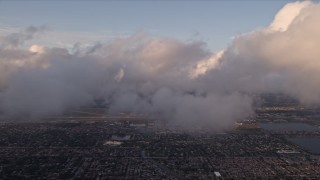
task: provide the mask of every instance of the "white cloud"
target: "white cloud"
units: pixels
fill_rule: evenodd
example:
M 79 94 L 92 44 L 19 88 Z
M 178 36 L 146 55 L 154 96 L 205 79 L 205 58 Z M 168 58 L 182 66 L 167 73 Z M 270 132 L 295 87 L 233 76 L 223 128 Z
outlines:
M 116 38 L 84 47 L 78 44 L 69 47 L 53 44 L 49 47 L 42 43 L 34 43 L 38 41 L 37 28 L 33 28 L 0 38 L 0 110 L 6 115 L 12 117 L 22 116 L 37 117 L 61 113 L 68 108 L 75 108 L 92 103 L 96 98 L 104 98 L 110 105 L 110 113 L 127 111 L 150 114 L 160 118 L 166 118 L 173 124 L 190 127 L 199 126 L 209 127 L 215 130 L 227 128 L 237 120 L 252 114 L 251 106 L 252 102 L 251 94 L 281 92 L 294 97 L 307 104 L 320 104 L 320 96 L 320 38 L 318 34 L 320 30 L 320 5 L 310 2 L 299 2 L 286 5 L 276 16 L 270 26 L 247 33 L 236 37 L 225 50 L 212 54 L 203 42 L 184 42 L 171 38 L 151 37 L 143 33 L 138 33 L 131 36 Z M 80 42 L 72 40 L 80 38 L 83 34 L 76 34 L 69 39 L 64 39 L 68 34 L 49 34 L 48 41 L 58 38 L 68 42 Z M 87 42 L 96 38 L 101 40 L 104 36 L 88 34 Z M 29 50 L 25 49 L 26 42 L 32 43 Z
M 310 1 L 303 1 L 299 2 L 295 2 L 286 4 L 276 15 L 273 22 L 271 24 L 269 28 L 272 30 L 277 31 L 286 31 L 290 25 L 294 20 L 300 13 L 302 10 L 311 6 L 312 6 L 312 2 Z

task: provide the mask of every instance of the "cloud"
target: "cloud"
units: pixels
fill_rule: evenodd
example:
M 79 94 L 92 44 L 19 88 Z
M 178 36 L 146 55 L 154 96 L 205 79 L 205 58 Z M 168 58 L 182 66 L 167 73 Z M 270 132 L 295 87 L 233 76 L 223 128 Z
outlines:
M 130 112 L 147 114 L 167 121 L 169 125 L 185 127 L 207 127 L 213 130 L 219 130 L 229 128 L 235 121 L 252 115 L 253 95 L 264 93 L 283 93 L 299 99 L 304 104 L 320 104 L 320 67 L 318 46 L 320 48 L 320 27 L 317 23 L 320 19 L 320 5 L 310 2 L 297 2 L 286 5 L 275 17 L 274 21 L 269 26 L 235 37 L 227 48 L 214 54 L 208 50 L 205 43 L 196 41 L 186 43 L 173 38 L 153 37 L 141 32 L 131 36 L 115 38 L 105 43 L 95 43 L 91 46 L 83 47 L 79 44 L 75 44 L 73 48 L 47 47 L 36 44 L 26 49 L 20 46 L 26 41 L 31 40 L 38 29 L 21 31 L 16 37 L 9 35 L 0 39 L 0 109 L 4 118 L 31 118 L 40 119 L 45 116 L 60 114 L 68 110 L 92 104 L 97 99 L 104 99 L 110 106 L 109 113 Z
M 190 78 L 190 74 L 201 61 L 212 58 L 211 52 L 207 50 L 204 43 L 200 42 L 185 43 L 171 38 L 153 38 L 141 32 L 132 36 L 116 39 L 106 44 L 100 44 L 85 48 L 79 48 L 72 53 L 66 49 L 45 47 L 35 44 L 28 49 L 12 47 L 2 49 L 0 62 L 6 71 L 1 71 L 1 77 L 5 77 L 0 87 L 0 108 L 4 117 L 13 119 L 17 118 L 34 119 L 40 119 L 45 116 L 60 114 L 69 109 L 78 108 L 82 106 L 93 104 L 95 99 L 103 99 L 110 105 L 109 113 L 129 112 L 142 113 L 168 120 L 170 125 L 178 125 L 189 127 L 196 125 L 209 127 L 213 129 L 226 128 L 232 126 L 234 119 L 243 118 L 252 111 L 250 98 L 236 92 L 225 94 L 214 94 L 198 87 L 196 78 Z M 230 111 L 234 106 L 239 106 L 234 110 Z
M 286 31 L 295 18 L 299 15 L 302 10 L 311 6 L 312 6 L 312 2 L 310 1 L 304 1 L 300 2 L 295 2 L 286 4 L 277 14 L 274 19 L 269 28 L 270 30 L 277 31 Z
M 231 91 L 235 89 L 242 91 L 255 93 L 262 92 L 281 92 L 292 96 L 307 104 L 317 104 L 320 102 L 319 85 L 320 55 L 318 49 L 320 42 L 318 34 L 320 27 L 317 22 L 320 20 L 320 5 L 307 1 L 305 2 L 289 3 L 276 15 L 274 20 L 269 27 L 262 29 L 237 37 L 225 51 L 224 55 L 220 58 L 219 72 L 215 71 L 209 73 L 207 78 L 215 82 L 221 79 L 228 79 L 230 83 L 224 86 L 223 88 Z M 290 20 L 288 21 L 282 21 L 281 19 Z M 280 28 L 275 28 L 275 24 Z
M 20 32 L 10 34 L 1 38 L 0 41 L 0 47 L 4 48 L 7 47 L 17 47 L 23 45 L 26 41 L 30 40 L 37 34 L 44 32 L 47 28 L 48 27 L 43 26 L 39 27 L 31 26 L 27 27 L 27 28 Z

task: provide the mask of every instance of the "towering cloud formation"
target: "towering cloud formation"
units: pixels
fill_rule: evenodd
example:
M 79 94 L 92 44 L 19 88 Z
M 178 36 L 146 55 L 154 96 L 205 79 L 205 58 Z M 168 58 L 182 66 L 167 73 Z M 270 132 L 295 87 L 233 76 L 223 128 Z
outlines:
M 251 95 L 268 92 L 281 92 L 297 98 L 303 103 L 312 104 L 320 104 L 320 55 L 318 49 L 320 45 L 320 37 L 318 33 L 320 29 L 320 6 L 308 1 L 288 4 L 275 16 L 275 20 L 268 27 L 239 36 L 224 50 L 213 55 L 202 42 L 185 43 L 169 38 L 153 38 L 143 34 L 137 34 L 127 38 L 120 38 L 112 41 L 107 44 L 99 44 L 85 48 L 76 45 L 72 51 L 61 48 L 51 48 L 34 45 L 28 50 L 19 47 L 23 42 L 33 37 L 35 32 L 43 30 L 32 27 L 17 35 L 0 38 L 0 108 L 3 118 L 38 118 L 49 115 L 59 114 L 70 108 L 75 108 L 94 103 L 94 99 L 103 99 L 110 105 L 109 113 L 125 112 L 133 112 L 144 113 L 165 119 L 170 123 L 187 127 L 202 126 L 210 127 L 215 130 L 230 127 L 235 120 L 244 118 L 252 113 L 252 100 Z
M 316 104 L 320 102 L 319 86 L 320 64 L 319 58 L 320 54 L 318 48 L 320 44 L 320 37 L 318 34 L 320 27 L 319 23 L 317 23 L 320 19 L 320 6 L 317 4 L 312 4 L 309 0 L 304 2 L 292 3 L 285 6 L 276 16 L 270 27 L 250 33 L 246 35 L 237 37 L 226 51 L 224 57 L 221 58 L 221 64 L 220 71 L 232 81 L 237 81 L 230 83 L 233 89 L 249 92 L 268 92 L 273 91 L 282 92 L 297 98 L 304 103 L 311 104 Z

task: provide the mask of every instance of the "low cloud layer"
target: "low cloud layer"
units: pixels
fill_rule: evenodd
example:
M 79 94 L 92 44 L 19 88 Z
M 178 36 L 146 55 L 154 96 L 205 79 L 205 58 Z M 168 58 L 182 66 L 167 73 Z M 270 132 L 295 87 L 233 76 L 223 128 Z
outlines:
M 89 47 L 82 47 L 77 43 L 72 49 L 44 47 L 40 45 L 34 45 L 27 49 L 22 47 L 24 42 L 43 32 L 45 28 L 30 27 L 20 33 L 7 36 L 0 38 L 0 109 L 3 119 L 28 118 L 42 119 L 41 117 L 60 114 L 67 110 L 93 104 L 95 99 L 103 99 L 110 105 L 109 112 L 114 113 L 125 112 L 144 113 L 158 118 L 167 120 L 170 124 L 186 127 L 206 126 L 216 130 L 228 128 L 237 120 L 245 118 L 253 113 L 252 106 L 252 94 L 268 93 L 283 93 L 294 97 L 306 104 L 320 104 L 320 52 L 318 48 L 320 44 L 320 24 L 320 5 L 307 1 L 288 4 L 275 16 L 275 20 L 267 27 L 236 37 L 225 50 L 212 54 L 203 42 L 195 42 L 185 43 L 172 38 L 155 38 L 142 33 L 138 33 L 129 37 L 115 39 L 105 44 L 98 43 Z

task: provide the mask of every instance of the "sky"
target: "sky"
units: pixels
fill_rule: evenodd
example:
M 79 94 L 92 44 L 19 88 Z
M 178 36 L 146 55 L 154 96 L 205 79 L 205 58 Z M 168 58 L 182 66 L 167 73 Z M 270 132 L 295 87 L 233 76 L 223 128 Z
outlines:
M 125 36 L 140 32 L 144 32 L 154 36 L 169 37 L 173 37 L 185 41 L 199 40 L 207 43 L 209 49 L 215 52 L 224 48 L 231 40 L 236 35 L 254 30 L 254 29 L 268 25 L 273 19 L 275 14 L 286 4 L 291 1 L 284 0 L 278 1 L 229 0 L 225 1 L 220 0 L 206 1 L 184 1 L 180 0 L 168 1 L 150 1 L 146 0 L 122 1 L 114 1 L 110 0 L 102 1 L 36 1 L 13 1 L 5 0 L 0 2 L 0 29 L 17 28 L 24 28 L 31 25 L 36 26 L 40 26 L 44 25 L 50 28 L 56 34 L 51 36 L 57 39 L 66 39 L 60 40 L 60 45 L 71 43 L 72 44 L 78 41 L 83 43 L 91 41 L 107 41 L 118 36 Z M 44 37 L 42 43 L 48 44 L 53 43 L 49 37 Z M 0 33 L 5 33 L 3 29 Z

